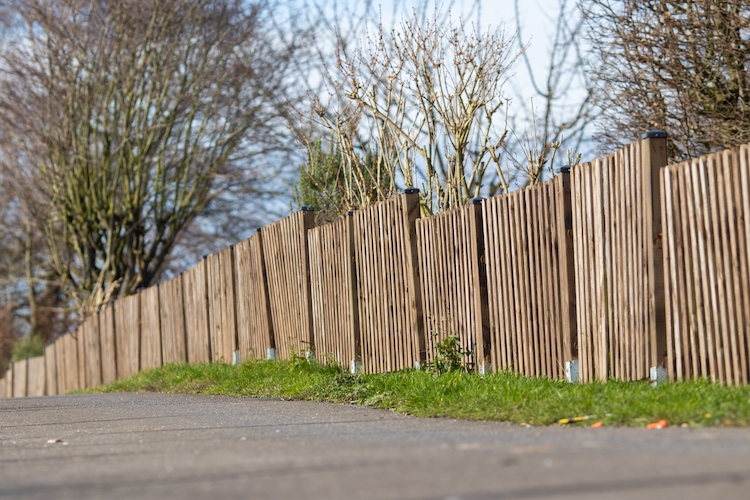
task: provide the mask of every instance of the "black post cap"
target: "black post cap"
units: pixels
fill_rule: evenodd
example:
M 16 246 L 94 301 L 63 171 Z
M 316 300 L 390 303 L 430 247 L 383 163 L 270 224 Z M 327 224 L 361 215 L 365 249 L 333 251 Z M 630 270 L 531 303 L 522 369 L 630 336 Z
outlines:
M 484 198 L 480 197 L 470 198 L 470 204 L 475 205 L 480 205 Z
M 314 211 L 314 207 L 310 205 L 303 205 L 305 206 L 301 206 L 300 209 L 302 211 Z
M 404 194 L 417 194 L 420 192 L 419 188 L 409 187 L 408 187 L 404 189 Z
M 566 165 L 557 169 L 557 173 L 559 174 L 566 173 L 570 173 L 571 169 L 571 167 L 570 165 Z
M 356 210 L 350 210 L 346 212 L 346 216 L 353 216 L 353 214 L 354 214 Z
M 231 250 L 233 250 L 234 249 L 234 245 L 230 245 L 229 248 Z
M 208 256 L 208 254 L 204 254 L 202 257 L 202 260 L 205 260 Z
M 258 227 L 256 230 L 256 232 L 261 232 L 262 227 Z
M 668 133 L 666 131 L 657 129 L 653 129 L 644 133 L 642 136 L 643 139 L 652 138 L 666 138 L 668 137 Z

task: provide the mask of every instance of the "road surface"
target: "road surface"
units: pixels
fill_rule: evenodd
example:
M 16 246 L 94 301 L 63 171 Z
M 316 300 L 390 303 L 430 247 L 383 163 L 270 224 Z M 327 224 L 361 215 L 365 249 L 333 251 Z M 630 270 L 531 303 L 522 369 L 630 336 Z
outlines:
M 499 423 L 465 422 L 443 419 L 418 419 L 357 406 L 209 396 L 148 394 L 110 394 L 0 400 L 0 498 L 91 498 L 226 499 L 230 498 L 285 499 L 380 499 L 459 500 L 561 498 L 653 498 L 666 499 L 750 498 L 750 429 L 715 429 L 537 428 Z

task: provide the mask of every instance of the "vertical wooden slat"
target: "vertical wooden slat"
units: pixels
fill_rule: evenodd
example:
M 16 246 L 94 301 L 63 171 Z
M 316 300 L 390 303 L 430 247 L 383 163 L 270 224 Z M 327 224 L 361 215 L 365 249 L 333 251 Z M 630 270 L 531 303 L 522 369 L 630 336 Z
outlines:
M 140 341 L 140 370 L 145 370 L 162 366 L 162 349 L 159 289 L 159 284 L 154 286 L 141 290 L 140 294 L 141 343 Z
M 184 302 L 187 360 L 190 364 L 208 363 L 210 359 L 207 290 L 206 283 L 206 259 L 202 259 L 197 265 L 182 274 Z
M 78 351 L 77 344 L 77 337 L 71 333 L 67 333 L 63 338 L 63 369 L 65 373 L 65 393 L 76 390 L 81 388 L 79 381 Z
M 117 300 L 114 304 L 117 378 L 121 379 L 136 375 L 140 370 L 140 343 L 141 328 L 140 293 Z
M 80 389 L 84 389 L 89 387 L 86 378 L 86 361 L 85 356 L 86 344 L 83 325 L 82 323 L 73 334 L 76 338 L 77 354 L 77 363 L 79 386 Z
M 12 363 L 13 375 L 13 397 L 15 398 L 27 396 L 27 360 L 16 361 Z
M 185 314 L 183 294 L 183 284 L 181 275 L 174 279 L 158 284 L 159 316 L 161 336 L 161 345 L 162 359 L 164 364 L 187 362 L 187 355 L 185 325 Z
M 212 361 L 228 363 L 232 361 L 233 353 L 236 349 L 236 328 L 234 278 L 233 247 L 223 250 L 206 258 L 207 274 L 208 304 Z
M 27 384 L 27 397 L 37 397 L 46 395 L 46 381 L 45 356 L 38 356 L 27 359 L 27 375 L 28 379 Z
M 84 349 L 85 355 L 85 387 L 94 387 L 102 384 L 102 362 L 99 323 L 99 319 L 96 314 L 87 318 L 81 326 L 82 341 L 85 345 Z
M 55 395 L 59 394 L 58 390 L 57 369 L 56 346 L 56 342 L 51 342 L 45 346 L 44 352 L 45 364 L 46 386 L 46 395 Z
M 102 378 L 102 383 L 107 384 L 117 380 L 117 353 L 115 327 L 115 315 L 114 302 L 108 302 L 97 314 L 99 321 L 100 342 L 101 354 Z

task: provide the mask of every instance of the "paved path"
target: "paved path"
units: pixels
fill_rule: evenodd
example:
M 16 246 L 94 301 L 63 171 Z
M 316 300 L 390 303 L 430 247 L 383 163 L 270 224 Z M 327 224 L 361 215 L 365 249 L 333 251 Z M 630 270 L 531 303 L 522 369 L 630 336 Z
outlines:
M 750 498 L 750 429 L 668 429 L 654 432 L 640 429 L 532 428 L 496 423 L 476 423 L 439 419 L 417 419 L 362 407 L 240 398 L 149 394 L 113 394 L 0 400 L 0 498 L 168 498 L 389 499 L 419 499 L 644 498 L 675 499 Z M 48 439 L 62 439 L 62 443 L 48 444 Z

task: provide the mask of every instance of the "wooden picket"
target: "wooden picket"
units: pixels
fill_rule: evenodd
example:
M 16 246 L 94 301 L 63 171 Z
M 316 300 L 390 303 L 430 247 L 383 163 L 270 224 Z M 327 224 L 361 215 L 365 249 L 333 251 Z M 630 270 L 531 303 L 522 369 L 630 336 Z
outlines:
M 510 369 L 526 375 L 563 379 L 565 375 L 565 362 L 575 357 L 574 344 L 575 326 L 571 313 L 572 304 L 567 299 L 572 288 L 570 269 L 568 264 L 570 241 L 566 229 L 566 215 L 569 180 L 567 172 L 558 175 L 551 181 L 517 191 L 505 196 L 490 198 L 482 202 L 487 262 L 487 287 L 489 299 L 492 363 L 500 369 Z
M 276 351 L 280 359 L 289 359 L 294 354 L 302 355 L 313 350 L 314 346 L 307 232 L 314 224 L 314 215 L 312 211 L 302 210 L 263 228 L 261 240 L 267 275 L 268 292 Z
M 13 397 L 25 397 L 27 394 L 27 360 L 16 361 L 12 363 L 13 375 Z
M 193 364 L 202 363 L 208 363 L 210 359 L 209 332 L 208 323 L 208 308 L 206 278 L 206 259 L 204 259 L 195 266 L 182 274 L 183 286 L 187 356 L 188 362 Z
M 435 345 L 450 335 L 457 335 L 460 339 L 462 349 L 470 353 L 464 356 L 464 365 L 480 367 L 478 363 L 487 361 L 489 325 L 488 326 L 486 282 L 482 284 L 484 271 L 481 259 L 484 251 L 480 206 L 475 203 L 428 218 L 417 219 L 416 223 L 423 310 L 425 327 L 428 363 L 434 361 Z
M 183 300 L 183 278 L 179 277 L 159 284 L 158 288 L 159 298 L 159 308 L 161 331 L 161 347 L 164 364 L 175 363 L 185 363 L 187 359 L 185 329 L 185 314 Z
M 61 338 L 62 342 L 62 364 L 58 363 L 58 373 L 61 366 L 63 373 L 64 389 L 63 394 L 67 393 L 74 390 L 79 390 L 81 387 L 79 380 L 80 370 L 79 372 L 77 338 L 74 333 L 68 333 Z
M 717 153 L 668 167 L 662 171 L 662 214 L 664 229 L 665 266 L 664 270 L 667 294 L 668 354 L 667 368 L 671 379 L 686 379 L 705 378 L 729 384 L 747 384 L 749 376 L 750 279 L 750 148 L 746 145 L 733 150 Z
M 57 374 L 56 373 L 58 395 L 63 395 L 67 393 L 67 381 L 65 365 L 65 345 L 66 341 L 65 336 L 58 337 L 55 342 L 55 355 L 56 363 L 55 363 Z
M 655 221 L 654 213 L 660 214 L 658 201 L 651 189 L 654 172 L 666 164 L 666 147 L 664 139 L 644 139 L 596 161 L 575 167 L 572 177 L 572 194 L 577 313 L 580 373 L 582 381 L 616 379 L 635 380 L 649 377 L 649 367 L 662 364 L 666 356 L 665 329 L 663 322 L 663 299 L 657 297 L 663 279 L 660 254 L 657 250 L 654 236 L 660 233 L 659 219 Z M 659 191 L 658 180 L 654 190 Z
M 51 342 L 45 346 L 44 352 L 46 384 L 46 395 L 55 395 L 59 394 L 58 387 L 56 349 L 56 342 Z
M 27 391 L 26 395 L 29 397 L 37 397 L 46 395 L 46 381 L 45 356 L 38 356 L 27 359 Z
M 259 230 L 255 235 L 234 246 L 234 254 L 236 285 L 236 305 L 238 348 L 241 360 L 254 359 L 261 359 L 266 357 L 267 349 L 275 347 L 272 331 L 271 313 L 268 297 L 265 263 L 263 255 L 262 234 Z
M 315 349 L 319 360 L 326 362 L 334 362 L 343 367 L 349 367 L 351 362 L 360 362 L 359 329 L 357 312 L 356 277 L 354 270 L 354 256 L 352 228 L 352 216 L 309 230 L 311 290 Z
M 231 247 L 206 257 L 208 297 L 209 335 L 211 347 L 211 361 L 228 363 L 232 362 L 233 354 L 236 349 L 236 326 L 235 303 L 234 276 L 233 247 Z
M 100 350 L 102 369 L 102 383 L 107 384 L 117 380 L 117 365 L 116 346 L 115 323 L 115 309 L 114 302 L 108 302 L 97 314 L 99 323 L 100 341 Z
M 86 345 L 83 330 L 83 324 L 81 324 L 76 331 L 71 334 L 76 337 L 77 358 L 79 388 L 84 389 L 88 387 L 86 379 L 86 366 L 85 351 Z
M 6 397 L 13 397 L 13 369 L 11 364 L 7 369 L 5 378 L 6 382 Z
M 393 371 L 413 367 L 416 362 L 424 362 L 426 358 L 416 243 L 416 220 L 419 216 L 419 192 L 409 190 L 408 194 L 401 195 L 362 210 L 356 211 L 353 215 L 354 247 L 356 257 L 357 283 L 359 302 L 359 322 L 362 351 L 362 369 L 368 373 Z
M 81 379 L 85 387 L 93 387 L 102 384 L 102 372 L 101 349 L 99 329 L 99 321 L 97 316 L 93 315 L 86 319 L 79 329 L 81 335 L 80 342 L 84 347 L 84 378 Z
M 140 291 L 140 307 L 141 329 L 140 354 L 140 370 L 145 370 L 162 366 L 162 352 L 161 329 L 160 311 L 159 290 L 159 284 Z
M 141 326 L 140 303 L 140 293 L 120 299 L 114 303 L 115 331 L 117 370 L 117 378 L 121 379 L 129 377 L 138 373 L 140 369 L 140 336 Z

